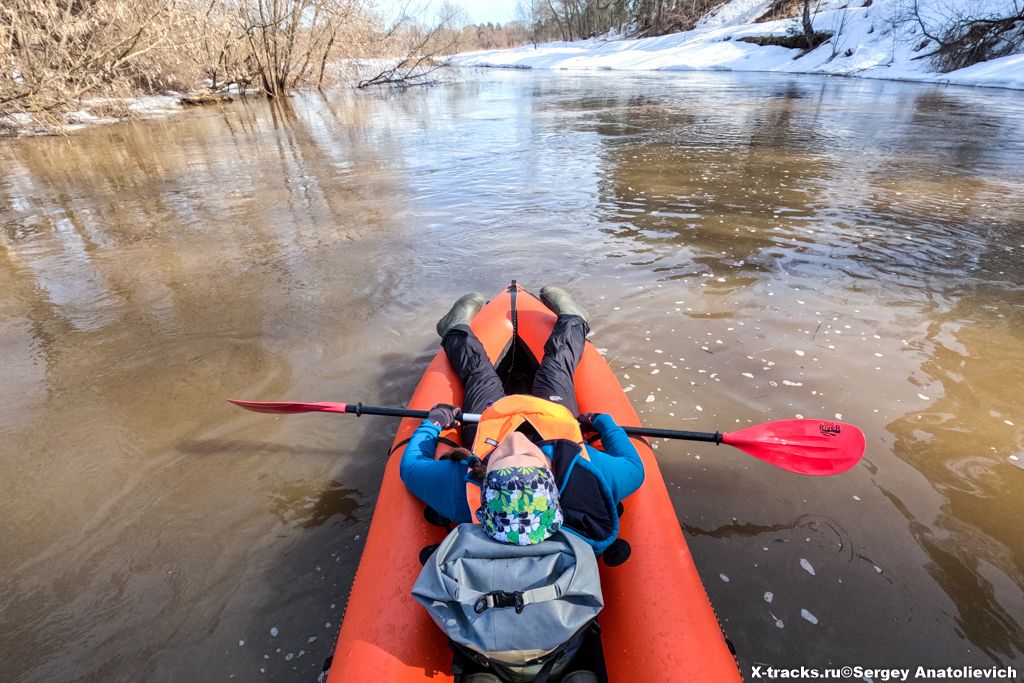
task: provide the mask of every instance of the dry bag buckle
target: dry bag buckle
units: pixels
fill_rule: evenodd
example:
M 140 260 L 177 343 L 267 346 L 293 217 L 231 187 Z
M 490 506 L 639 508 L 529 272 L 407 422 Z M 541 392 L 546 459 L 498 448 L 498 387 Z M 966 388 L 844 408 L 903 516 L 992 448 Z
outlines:
M 521 614 L 525 606 L 522 592 L 492 591 L 482 596 L 475 602 L 474 607 L 475 612 L 479 614 L 492 607 L 503 608 L 514 607 L 517 614 Z

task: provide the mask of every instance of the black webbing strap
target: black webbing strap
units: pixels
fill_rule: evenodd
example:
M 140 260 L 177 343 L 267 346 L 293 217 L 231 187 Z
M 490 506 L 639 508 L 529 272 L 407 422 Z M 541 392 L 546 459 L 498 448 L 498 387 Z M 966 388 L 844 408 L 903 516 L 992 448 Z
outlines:
M 411 441 L 411 436 L 401 440 L 393 446 L 389 452 L 389 456 L 400 448 L 406 445 Z M 457 448 L 461 445 L 445 437 L 438 437 L 436 442 L 447 445 L 453 448 Z

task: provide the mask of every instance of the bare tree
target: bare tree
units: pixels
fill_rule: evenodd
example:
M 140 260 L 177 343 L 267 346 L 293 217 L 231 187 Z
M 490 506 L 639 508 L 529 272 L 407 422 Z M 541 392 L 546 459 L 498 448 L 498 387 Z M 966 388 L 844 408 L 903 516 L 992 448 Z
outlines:
M 0 9 L 0 116 L 24 113 L 52 122 L 56 114 L 92 92 L 121 93 L 142 89 L 151 91 L 174 84 L 183 60 L 173 48 L 169 37 L 182 20 L 182 4 L 176 0 L 141 0 L 131 3 L 115 0 L 5 0 Z
M 1019 0 L 990 3 L 974 8 L 971 12 L 965 11 L 961 5 L 933 6 L 927 17 L 922 11 L 919 0 L 910 0 L 902 12 L 895 17 L 895 24 L 909 23 L 919 29 L 924 39 L 917 49 L 932 48 L 914 59 L 930 58 L 937 69 L 944 72 L 959 69 L 980 62 L 1017 53 L 1024 52 L 1024 3 Z
M 269 97 L 279 97 L 287 94 L 291 89 L 304 85 L 322 87 L 327 63 L 337 42 L 340 28 L 350 24 L 363 12 L 359 0 L 239 0 L 238 18 L 241 32 L 249 46 L 249 57 L 262 89 Z
M 378 45 L 385 67 L 378 70 L 376 74 L 358 81 L 357 88 L 382 85 L 401 86 L 421 85 L 435 82 L 437 72 L 449 65 L 448 57 L 459 50 L 461 32 L 454 27 L 465 23 L 465 14 L 459 7 L 446 3 L 439 8 L 431 21 L 425 25 L 419 21 L 421 14 L 415 13 L 406 5 Z

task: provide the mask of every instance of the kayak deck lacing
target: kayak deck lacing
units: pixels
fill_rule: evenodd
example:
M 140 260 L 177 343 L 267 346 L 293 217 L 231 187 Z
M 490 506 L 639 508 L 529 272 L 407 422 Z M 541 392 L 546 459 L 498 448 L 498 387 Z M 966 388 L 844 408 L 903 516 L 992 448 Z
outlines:
M 509 288 L 510 298 L 510 309 L 512 328 L 512 337 L 510 345 L 510 353 L 509 376 L 514 376 L 516 357 L 516 343 L 518 339 L 518 316 L 516 304 L 518 288 L 517 281 L 513 279 L 510 284 Z

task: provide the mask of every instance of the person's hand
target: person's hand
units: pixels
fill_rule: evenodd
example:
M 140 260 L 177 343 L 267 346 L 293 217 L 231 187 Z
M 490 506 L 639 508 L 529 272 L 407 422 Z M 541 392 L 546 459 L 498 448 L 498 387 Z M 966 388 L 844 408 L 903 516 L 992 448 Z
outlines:
M 578 420 L 582 431 L 587 432 L 592 432 L 596 431 L 593 422 L 601 413 L 590 412 L 592 413 L 583 413 L 579 415 Z
M 438 404 L 429 410 L 427 419 L 436 424 L 442 429 L 449 429 L 458 425 L 463 413 L 459 407 L 449 404 Z

